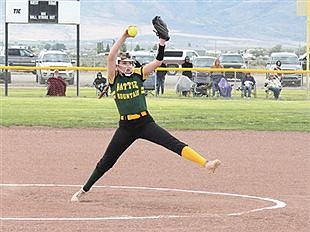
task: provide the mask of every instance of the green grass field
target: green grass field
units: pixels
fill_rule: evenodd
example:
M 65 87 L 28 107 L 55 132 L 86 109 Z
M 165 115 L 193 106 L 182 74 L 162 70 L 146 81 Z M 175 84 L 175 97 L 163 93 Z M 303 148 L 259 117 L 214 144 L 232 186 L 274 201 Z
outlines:
M 262 90 L 258 92 L 258 97 L 254 99 L 241 99 L 239 93 L 231 99 L 214 99 L 195 97 L 181 97 L 171 90 L 166 93 L 164 97 L 147 96 L 149 110 L 157 123 L 166 128 L 173 129 L 214 130 L 257 130 L 280 131 L 310 131 L 310 101 L 306 99 L 306 90 L 287 90 L 283 91 L 280 102 L 272 99 L 266 99 L 265 94 Z M 76 97 L 76 88 L 68 88 L 67 97 L 46 97 L 46 88 L 10 88 L 8 97 L 4 97 L 3 89 L 1 89 L 1 126 L 11 126 L 15 125 L 24 126 L 37 126 L 60 127 L 68 128 L 72 127 L 113 128 L 117 127 L 118 121 L 118 113 L 114 101 L 111 97 L 101 99 L 97 99 L 94 88 L 81 88 L 80 93 L 80 97 Z

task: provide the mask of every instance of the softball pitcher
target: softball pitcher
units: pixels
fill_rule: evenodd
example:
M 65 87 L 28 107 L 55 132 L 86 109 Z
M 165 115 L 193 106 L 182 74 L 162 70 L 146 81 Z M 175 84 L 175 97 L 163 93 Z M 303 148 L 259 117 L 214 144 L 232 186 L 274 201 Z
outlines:
M 95 183 L 99 179 L 110 169 L 111 169 L 118 159 L 129 146 L 136 140 L 140 138 L 145 139 L 160 145 L 170 150 L 187 159 L 207 168 L 209 173 L 213 173 L 217 167 L 222 163 L 218 160 L 208 161 L 192 149 L 186 144 L 177 139 L 164 129 L 155 123 L 147 108 L 144 88 L 143 83 L 151 72 L 161 65 L 164 55 L 165 43 L 170 39 L 167 27 L 160 17 L 156 16 L 152 21 L 156 33 L 159 37 L 159 45 L 156 58 L 151 62 L 134 71 L 134 60 L 124 53 L 118 57 L 117 56 L 122 45 L 129 36 L 127 28 L 124 32 L 112 47 L 108 59 L 108 78 L 112 96 L 113 96 L 120 116 L 119 126 L 115 132 L 103 156 L 97 164 L 91 175 L 83 187 L 71 197 L 71 202 L 79 202 L 86 194 Z

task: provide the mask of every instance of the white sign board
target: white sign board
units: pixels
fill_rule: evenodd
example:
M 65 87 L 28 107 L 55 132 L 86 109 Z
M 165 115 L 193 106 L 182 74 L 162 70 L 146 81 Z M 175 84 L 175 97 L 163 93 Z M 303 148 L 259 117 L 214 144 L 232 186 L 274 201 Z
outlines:
M 61 24 L 80 24 L 80 1 L 59 1 L 58 12 L 58 23 Z
M 80 1 L 68 1 L 42 0 L 44 1 L 36 0 L 6 0 L 6 23 L 33 23 L 66 24 L 80 24 Z
M 296 0 L 296 12 L 297 16 L 310 16 L 310 1 L 308 0 Z M 308 11 L 307 13 L 307 8 L 306 4 L 308 4 Z
M 6 0 L 6 22 L 9 23 L 28 23 L 28 1 L 26 0 L 23 1 L 19 0 Z

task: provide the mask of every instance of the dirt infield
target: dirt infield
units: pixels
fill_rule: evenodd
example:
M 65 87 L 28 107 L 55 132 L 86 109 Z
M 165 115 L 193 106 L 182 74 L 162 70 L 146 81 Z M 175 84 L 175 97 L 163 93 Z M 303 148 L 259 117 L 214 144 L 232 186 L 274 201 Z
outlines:
M 310 156 L 310 133 L 301 133 L 233 131 L 170 131 L 176 136 L 207 157 L 221 159 L 223 164 L 215 175 L 207 175 L 206 170 L 182 158 L 159 146 L 143 140 L 136 141 L 123 155 L 112 170 L 105 175 L 88 194 L 82 203 L 71 203 L 70 198 L 80 187 L 88 177 L 107 145 L 115 129 L 61 129 L 22 127 L 0 127 L 1 137 L 1 231 L 115 231 L 200 231 L 236 231 L 240 232 L 257 231 L 287 232 L 294 231 L 303 232 L 310 231 Z

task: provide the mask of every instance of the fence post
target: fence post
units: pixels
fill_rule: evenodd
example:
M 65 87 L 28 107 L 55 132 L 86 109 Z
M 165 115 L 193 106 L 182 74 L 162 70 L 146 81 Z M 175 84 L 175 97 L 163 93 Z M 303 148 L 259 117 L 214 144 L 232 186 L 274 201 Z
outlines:
M 237 77 L 237 73 L 235 70 L 234 75 L 234 94 L 236 97 L 236 91 Z

